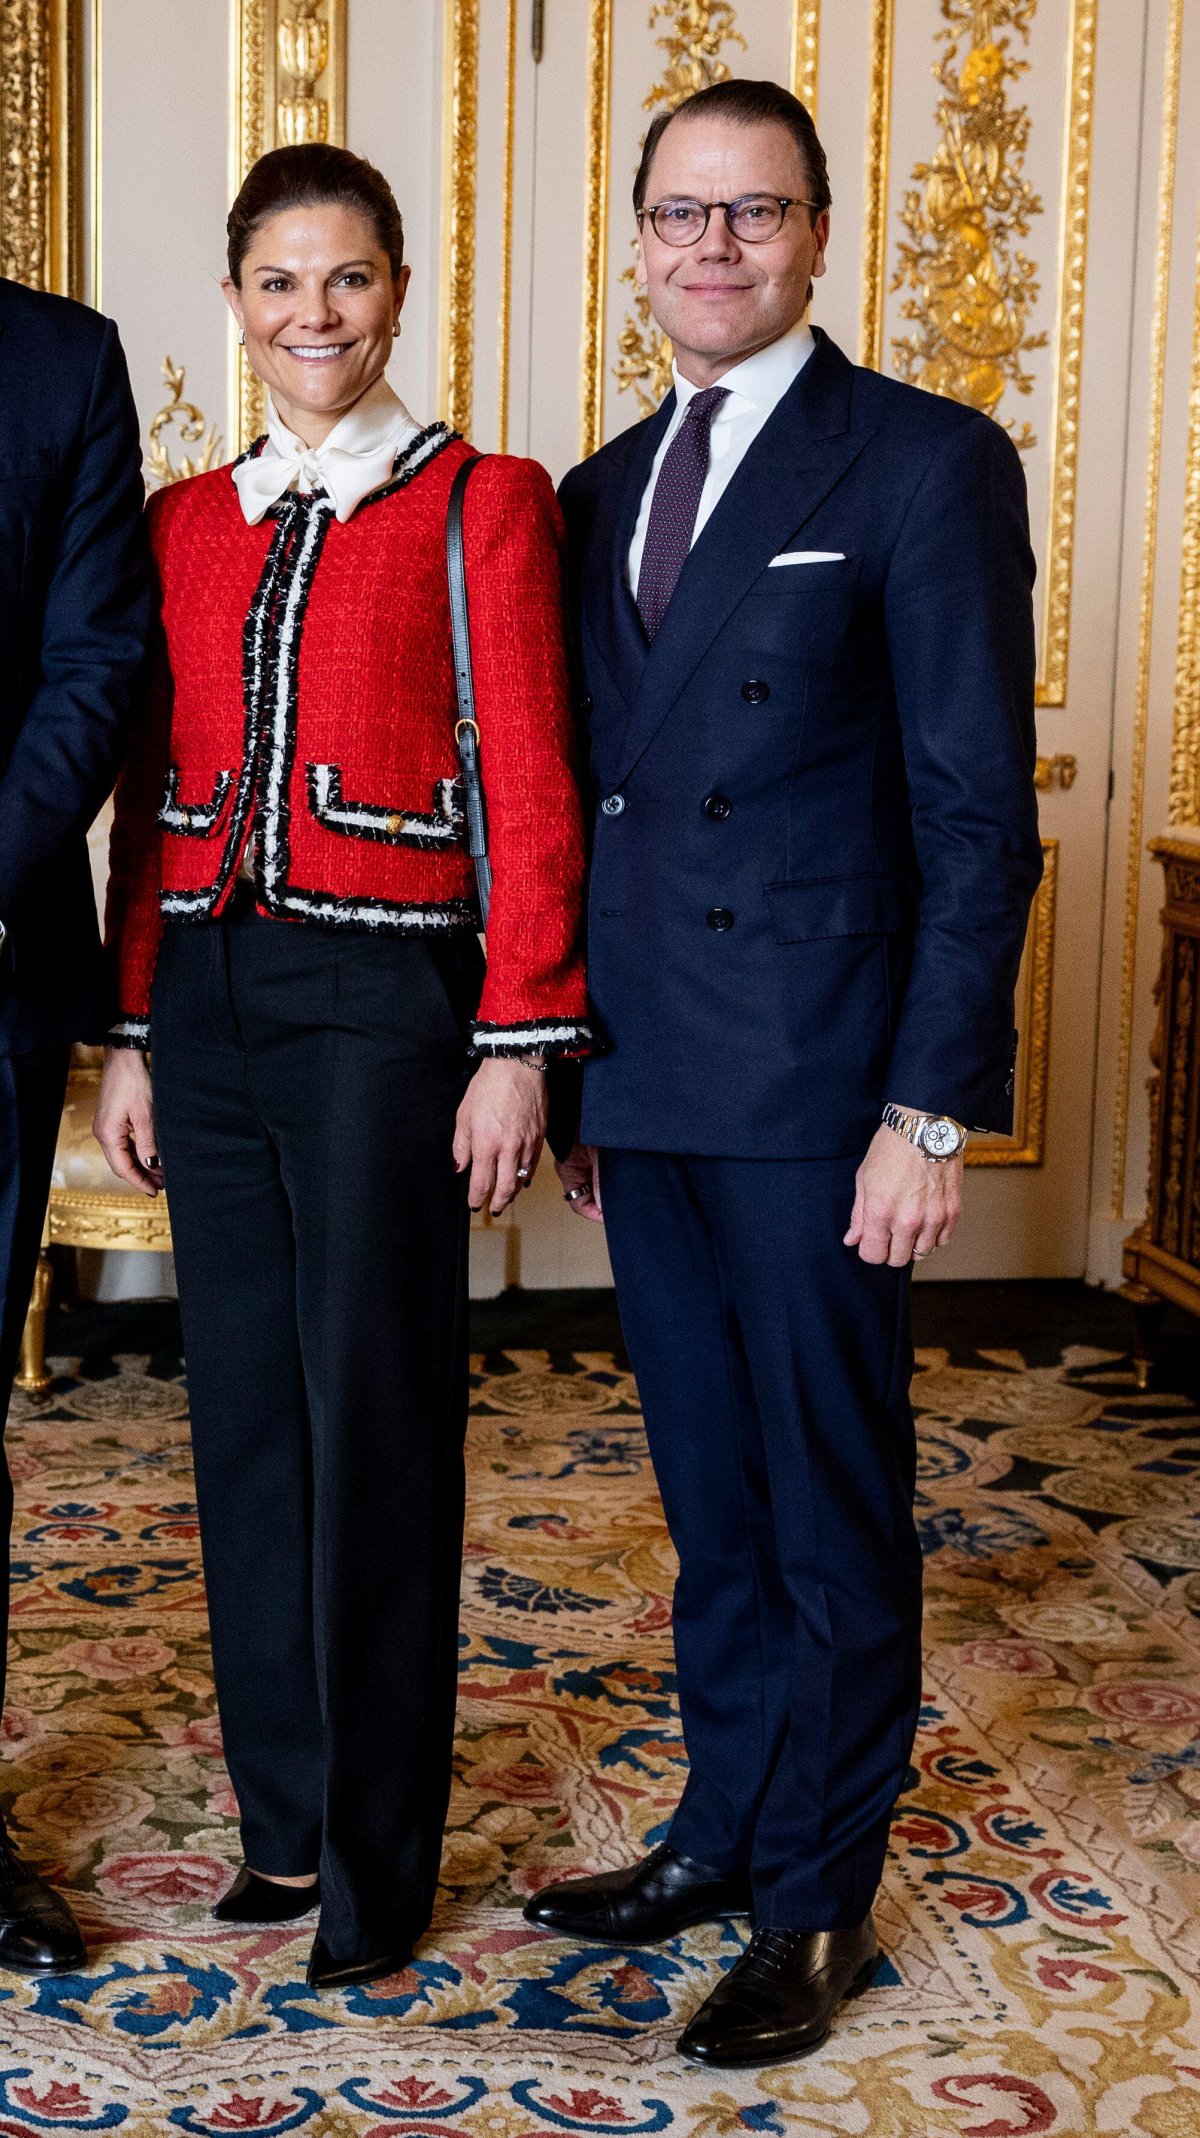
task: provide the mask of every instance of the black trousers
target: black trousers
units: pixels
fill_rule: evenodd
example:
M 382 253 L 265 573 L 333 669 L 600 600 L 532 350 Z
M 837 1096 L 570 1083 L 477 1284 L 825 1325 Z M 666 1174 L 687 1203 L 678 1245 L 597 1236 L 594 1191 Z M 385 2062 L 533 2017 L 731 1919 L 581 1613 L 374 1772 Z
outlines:
M 477 1003 L 483 962 L 474 936 L 439 945 L 269 921 L 239 902 L 231 918 L 167 929 L 155 977 L 152 1030 L 156 1125 L 173 1225 L 218 1704 L 248 1864 L 283 1877 L 321 1870 L 321 1936 L 337 1961 L 409 1950 L 432 1914 L 450 1775 L 455 1701 L 468 1375 L 466 1312 L 467 1202 L 450 1153 L 455 1113 L 468 1078 L 465 1029 Z
M 0 1056 L 0 1433 L 6 1420 L 36 1268 L 69 1065 L 70 1045 L 57 1044 L 18 1055 Z M 4 1693 L 9 1609 L 9 1561 L 13 1498 L 7 1460 L 0 1463 L 0 1706 Z
M 921 1562 L 913 1515 L 915 1440 L 910 1403 L 909 1271 L 867 1265 L 842 1242 L 853 1204 L 855 1160 L 756 1162 L 603 1149 L 600 1162 L 606 1227 L 626 1341 L 641 1393 L 650 1449 L 680 1567 L 673 1608 L 679 1695 L 690 1774 L 670 1831 L 673 1846 L 696 1861 L 750 1872 L 758 1925 L 813 1930 L 853 1926 L 867 1914 L 882 1871 L 892 1810 L 906 1775 L 920 1698 Z

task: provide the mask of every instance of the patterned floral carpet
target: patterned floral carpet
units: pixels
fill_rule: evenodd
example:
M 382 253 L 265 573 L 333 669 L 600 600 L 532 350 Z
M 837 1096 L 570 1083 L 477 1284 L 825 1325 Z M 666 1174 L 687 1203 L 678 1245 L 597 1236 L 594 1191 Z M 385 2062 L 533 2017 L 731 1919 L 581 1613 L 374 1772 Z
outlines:
M 740 1948 L 742 1929 L 705 1929 L 655 1951 L 584 1950 L 530 1931 L 518 1912 L 526 1893 L 571 1869 L 617 1864 L 662 1833 L 680 1786 L 682 1754 L 672 1689 L 668 1599 L 672 1572 L 631 1380 L 612 1344 L 592 1349 L 586 1320 L 561 1345 L 511 1340 L 476 1359 L 457 1776 L 439 1916 L 414 1966 L 372 1989 L 320 2000 L 302 1985 L 312 1925 L 247 1935 L 218 1929 L 207 1916 L 239 1856 L 212 1700 L 179 1357 L 129 1344 L 59 1358 L 49 1399 L 16 1403 L 8 1437 L 16 1486 L 14 1669 L 2 1734 L 15 1832 L 73 1894 L 94 1958 L 85 1975 L 40 1984 L 0 1975 L 0 2138 L 119 2130 L 128 2138 L 304 2131 L 306 2138 L 518 2138 L 567 2133 L 998 2138 L 1089 2132 L 1192 2138 L 1200 2131 L 1200 1509 L 1200 1417 L 1185 1393 L 1138 1395 L 1122 1353 L 1025 1306 L 1020 1349 L 963 1342 L 923 1347 L 915 1386 L 922 1427 L 920 1516 L 928 1559 L 927 1698 L 911 1784 L 901 1804 L 879 1920 L 885 1950 L 875 1986 L 808 2062 L 753 2075 L 705 2076 L 674 2054 L 677 2027 Z

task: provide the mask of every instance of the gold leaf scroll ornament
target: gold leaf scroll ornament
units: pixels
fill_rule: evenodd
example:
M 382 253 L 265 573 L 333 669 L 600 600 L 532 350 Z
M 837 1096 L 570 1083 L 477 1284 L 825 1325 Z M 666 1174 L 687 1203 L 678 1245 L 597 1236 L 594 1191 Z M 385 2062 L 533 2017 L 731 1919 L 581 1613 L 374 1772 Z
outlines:
M 317 0 L 296 0 L 296 12 L 280 18 L 277 29 L 277 48 L 280 71 L 292 82 L 289 92 L 277 99 L 276 134 L 280 145 L 327 141 L 329 134 L 329 99 L 315 95 L 316 85 L 328 66 L 330 51 L 330 32 L 328 22 L 316 17 Z
M 932 70 L 942 89 L 936 116 L 941 138 L 929 163 L 917 163 L 900 215 L 910 239 L 899 243 L 893 288 L 912 291 L 900 309 L 917 331 L 893 341 L 894 366 L 901 378 L 995 416 L 1008 386 L 1027 396 L 1035 383 L 1020 359 L 1046 344 L 1046 334 L 1027 332 L 1029 314 L 1039 295 L 1036 267 L 1019 246 L 1042 207 L 1023 170 L 1031 123 L 1027 107 L 1009 104 L 1009 85 L 1028 69 L 1028 61 L 1012 57 L 1008 29 L 1028 39 L 1038 0 L 941 0 L 946 26 L 937 37 L 945 49 Z M 1012 432 L 1021 451 L 1036 443 L 1028 424 Z
M 732 42 L 746 47 L 729 0 L 661 0 L 650 9 L 649 26 L 653 29 L 666 19 L 673 27 L 655 41 L 668 57 L 663 75 L 643 100 L 643 108 L 652 112 L 659 104 L 671 112 L 691 94 L 730 77 L 732 70 L 720 56 L 722 47 Z M 619 391 L 633 390 L 643 417 L 654 412 L 672 384 L 672 352 L 670 340 L 653 324 L 648 295 L 640 289 L 635 293 L 633 314 L 626 319 L 619 336 L 619 359 L 614 369 Z M 633 265 L 622 272 L 622 280 L 634 284 L 636 271 Z
M 147 481 L 150 488 L 160 488 L 208 471 L 217 464 L 222 443 L 215 426 L 206 426 L 205 417 L 196 405 L 184 399 L 185 369 L 173 363 L 168 354 L 163 360 L 161 374 L 170 396 L 152 419 L 149 428 L 147 458 Z M 168 437 L 174 425 L 183 444 L 200 444 L 201 450 L 195 460 L 185 454 L 177 467 L 172 462 Z

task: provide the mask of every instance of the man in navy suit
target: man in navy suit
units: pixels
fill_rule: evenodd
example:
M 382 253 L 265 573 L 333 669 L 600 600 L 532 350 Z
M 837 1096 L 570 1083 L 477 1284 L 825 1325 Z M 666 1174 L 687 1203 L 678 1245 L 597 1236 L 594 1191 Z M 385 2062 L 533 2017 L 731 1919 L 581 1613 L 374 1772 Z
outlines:
M 143 497 L 137 420 L 115 327 L 81 305 L 0 280 L 0 732 L 0 1428 L 6 1416 L 36 1264 L 72 1041 L 104 1033 L 100 945 L 86 843 L 87 827 L 112 786 L 152 617 L 151 582 L 141 523 Z M 0 1965 L 44 1973 L 74 1969 L 85 1959 L 80 1933 L 66 1904 L 16 1856 L 0 1821 Z M 0 1462 L 0 1699 L 7 1639 L 8 1556 L 13 1497 L 6 1463 Z
M 666 1840 L 631 1869 L 550 1887 L 528 1904 L 529 1919 L 563 1933 L 638 1944 L 725 1913 L 752 1916 L 750 1946 L 685 2029 L 682 2051 L 712 2065 L 758 2064 L 802 2053 L 823 2039 L 840 1999 L 868 1986 L 878 1957 L 871 1911 L 919 1711 L 921 1606 L 908 1307 L 910 1265 L 949 1240 L 959 1214 L 966 1131 L 1011 1128 L 1014 990 L 1030 904 L 1042 870 L 1034 794 L 1032 567 L 1022 467 L 1002 427 L 978 413 L 855 367 L 805 316 L 828 242 L 830 193 L 824 155 L 805 107 L 775 84 L 725 81 L 651 126 L 636 186 L 641 275 L 675 356 L 675 387 L 658 412 L 573 471 L 562 485 L 596 797 L 588 966 L 603 1050 L 585 1071 L 581 1141 L 559 1169 L 569 1201 L 606 1224 L 620 1307 L 679 1571 L 673 1621 L 689 1777 Z

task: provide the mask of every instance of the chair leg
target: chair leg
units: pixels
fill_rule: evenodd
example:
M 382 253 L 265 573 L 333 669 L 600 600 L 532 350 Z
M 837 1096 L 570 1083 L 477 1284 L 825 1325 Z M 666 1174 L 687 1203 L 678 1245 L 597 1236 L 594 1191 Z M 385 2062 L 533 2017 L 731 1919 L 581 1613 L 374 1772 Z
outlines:
M 1130 1281 L 1121 1287 L 1120 1294 L 1131 1309 L 1134 1328 L 1133 1359 L 1137 1389 L 1143 1393 L 1148 1389 L 1168 1303 L 1139 1281 Z
M 39 1257 L 30 1304 L 23 1333 L 19 1365 L 14 1385 L 27 1394 L 43 1394 L 51 1385 L 51 1376 L 46 1372 L 45 1349 L 46 1320 L 51 1291 L 52 1271 L 48 1253 L 44 1248 Z

